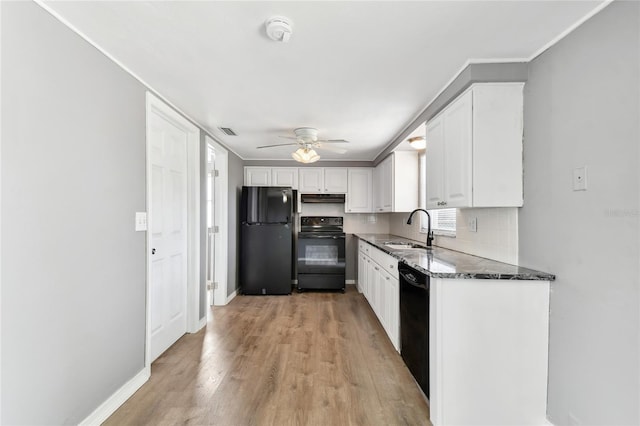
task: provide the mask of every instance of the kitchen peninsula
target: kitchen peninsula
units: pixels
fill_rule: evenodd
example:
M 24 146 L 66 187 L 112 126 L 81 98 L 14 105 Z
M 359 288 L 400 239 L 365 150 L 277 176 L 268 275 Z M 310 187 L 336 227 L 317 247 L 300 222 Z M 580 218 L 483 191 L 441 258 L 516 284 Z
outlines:
M 428 349 L 423 362 L 428 363 L 429 381 L 430 419 L 433 424 L 545 424 L 547 393 L 549 300 L 550 281 L 555 279 L 554 275 L 438 247 L 426 249 L 423 243 L 388 234 L 358 234 L 359 241 L 358 266 L 358 285 L 380 319 L 397 349 L 400 345 L 402 300 L 398 303 L 388 301 L 402 284 L 397 263 L 406 264 L 418 274 L 426 275 L 428 321 Z

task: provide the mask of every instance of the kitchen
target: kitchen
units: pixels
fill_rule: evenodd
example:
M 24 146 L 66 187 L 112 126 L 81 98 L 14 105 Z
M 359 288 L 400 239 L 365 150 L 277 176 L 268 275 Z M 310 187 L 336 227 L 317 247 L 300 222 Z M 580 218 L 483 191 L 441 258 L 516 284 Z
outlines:
M 2 24 L 2 389 L 2 423 L 80 423 L 144 367 L 146 254 L 144 234 L 132 232 L 132 213 L 146 211 L 144 99 L 147 87 L 68 29 L 37 3 L 0 5 Z M 524 204 L 520 209 L 458 209 L 456 238 L 437 235 L 433 244 L 555 274 L 550 296 L 547 419 L 553 424 L 638 424 L 638 357 L 638 76 L 638 3 L 616 1 L 578 21 L 600 3 L 591 3 L 570 22 L 557 24 L 557 33 L 518 58 L 527 58 L 524 92 Z M 284 160 L 291 150 L 274 159 L 229 153 L 228 268 L 227 296 L 238 289 L 236 231 L 245 167 L 311 167 Z M 418 220 L 407 227 L 407 213 L 342 213 L 346 234 L 393 234 L 423 243 Z M 440 84 L 431 97 L 415 93 L 419 108 L 387 112 L 408 120 L 458 76 L 469 81 L 484 81 L 495 69 L 468 56 L 429 76 Z M 391 150 L 374 149 L 345 163 L 332 154 L 318 151 L 322 158 L 315 167 L 375 167 Z M 273 144 L 300 126 L 319 126 L 321 138 L 346 138 L 355 152 L 357 135 L 326 132 L 311 119 L 305 122 L 272 123 L 272 135 L 260 145 Z M 587 191 L 573 191 L 573 171 L 587 166 Z M 347 261 L 347 280 L 356 280 L 356 245 L 352 240 Z M 384 138 L 404 142 L 410 135 L 397 126 Z M 292 16 L 295 25 L 289 47 L 304 33 L 304 26 Z M 318 206 L 309 215 L 335 215 L 336 207 Z M 172 100 L 180 90 L 161 93 Z M 274 113 L 287 102 L 272 102 Z M 365 92 L 376 86 L 363 79 Z M 303 96 L 305 85 L 292 81 Z M 542 17 L 559 17 L 561 13 L 542 13 Z M 249 122 L 253 111 L 248 105 L 245 110 Z M 99 20 L 88 23 L 101 30 Z M 378 38 L 380 49 L 389 44 Z

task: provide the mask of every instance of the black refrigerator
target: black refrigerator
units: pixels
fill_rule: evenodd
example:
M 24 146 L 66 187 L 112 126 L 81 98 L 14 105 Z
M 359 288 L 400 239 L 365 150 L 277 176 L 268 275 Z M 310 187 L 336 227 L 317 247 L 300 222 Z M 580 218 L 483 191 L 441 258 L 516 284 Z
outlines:
M 239 282 L 241 293 L 249 295 L 267 295 L 290 294 L 292 286 L 292 268 L 293 218 L 295 201 L 294 192 L 291 188 L 281 187 L 251 187 L 243 186 L 240 210 L 240 241 Z

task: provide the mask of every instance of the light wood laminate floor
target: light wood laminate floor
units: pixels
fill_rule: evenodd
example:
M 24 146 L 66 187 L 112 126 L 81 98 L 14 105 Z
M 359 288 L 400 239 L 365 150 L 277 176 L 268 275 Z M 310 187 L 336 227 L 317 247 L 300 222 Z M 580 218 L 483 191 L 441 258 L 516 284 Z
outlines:
M 173 425 L 177 424 L 216 425 L 428 425 L 429 411 L 427 403 L 400 356 L 395 350 L 365 299 L 353 286 L 347 286 L 347 293 L 310 292 L 285 296 L 238 296 L 227 306 L 215 307 L 206 328 L 197 333 L 185 335 L 154 362 L 150 380 L 106 421 L 105 425 Z

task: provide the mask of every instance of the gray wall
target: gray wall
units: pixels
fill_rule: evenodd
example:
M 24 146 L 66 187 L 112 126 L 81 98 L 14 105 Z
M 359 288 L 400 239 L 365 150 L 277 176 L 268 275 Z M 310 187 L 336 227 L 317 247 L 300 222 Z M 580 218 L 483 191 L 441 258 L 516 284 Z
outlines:
M 640 189 L 639 182 L 640 4 L 636 2 L 615 2 L 530 64 L 529 80 L 525 87 L 525 141 L 524 145 L 525 201 L 519 217 L 519 251 L 521 265 L 556 273 L 551 292 L 548 416 L 555 425 L 570 424 L 572 415 L 579 424 L 590 425 L 639 424 L 639 273 Z M 572 169 L 584 165 L 588 166 L 588 191 L 572 192 Z
M 32 2 L 2 2 L 2 134 L 1 180 L 2 202 L 2 322 L 2 424 L 72 424 L 80 422 L 122 385 L 143 369 L 145 344 L 145 232 L 134 232 L 134 212 L 145 211 L 145 88 L 125 72 Z
M 241 191 L 244 181 L 244 165 L 242 159 L 229 151 L 228 156 L 228 258 L 228 278 L 227 295 L 231 295 L 238 287 L 238 257 L 239 223 L 238 219 L 241 195 Z

